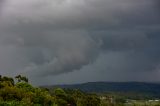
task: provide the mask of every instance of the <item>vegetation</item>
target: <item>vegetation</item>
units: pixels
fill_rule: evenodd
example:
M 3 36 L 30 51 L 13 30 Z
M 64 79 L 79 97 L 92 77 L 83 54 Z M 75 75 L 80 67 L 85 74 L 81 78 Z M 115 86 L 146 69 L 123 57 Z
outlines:
M 115 93 L 119 95 L 124 96 L 124 95 L 127 96 L 131 99 L 141 99 L 156 98 L 160 98 L 160 83 L 154 83 L 138 82 L 87 82 L 89 83 L 78 84 L 64 85 L 60 85 L 50 86 L 53 87 L 57 87 L 73 89 L 79 89 L 86 92 L 92 92 L 101 93 L 103 94 L 107 92 L 108 93 Z M 130 98 L 131 96 L 132 98 Z
M 0 106 L 99 106 L 100 102 L 100 100 L 97 95 L 85 94 L 87 93 L 82 92 L 79 90 L 64 90 L 60 88 L 56 88 L 48 90 L 48 89 L 34 87 L 30 84 L 29 83 L 28 78 L 27 78 L 23 76 L 19 75 L 15 77 L 16 81 L 17 79 L 16 84 L 13 78 L 8 77 L 4 76 L 0 76 Z
M 6 77 L 4 76 L 3 78 L 1 75 L 0 80 L 0 106 L 54 106 L 55 104 L 55 97 L 51 96 L 48 92 L 48 91 L 43 90 L 39 88 L 36 88 L 29 84 L 27 78 L 19 75 L 19 76 L 14 77 L 18 80 L 17 83 L 13 83 L 16 82 L 12 79 L 14 78 Z
M 127 95 L 124 95 L 124 93 L 117 93 L 113 92 L 105 93 L 101 94 L 101 93 L 96 94 L 92 93 L 87 93 L 77 89 L 72 89 L 52 88 L 48 89 L 46 88 L 34 87 L 30 84 L 29 83 L 29 79 L 24 76 L 19 75 L 14 78 L 9 77 L 0 75 L 0 106 L 160 106 L 160 101 L 158 100 L 149 100 L 149 98 L 140 98 L 137 96 L 138 99 L 134 100 L 134 99 Z M 133 95 L 135 94 L 131 94 L 129 95 Z

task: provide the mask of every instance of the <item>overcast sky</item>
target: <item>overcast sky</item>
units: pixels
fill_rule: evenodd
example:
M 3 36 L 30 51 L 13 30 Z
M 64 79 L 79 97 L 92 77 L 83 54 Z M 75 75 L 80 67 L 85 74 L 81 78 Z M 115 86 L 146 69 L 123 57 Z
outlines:
M 0 0 L 0 74 L 4 75 L 13 76 L 20 74 L 25 75 L 30 78 L 31 83 L 38 85 L 78 83 L 98 81 L 150 81 L 148 82 L 160 81 L 160 4 L 159 0 Z

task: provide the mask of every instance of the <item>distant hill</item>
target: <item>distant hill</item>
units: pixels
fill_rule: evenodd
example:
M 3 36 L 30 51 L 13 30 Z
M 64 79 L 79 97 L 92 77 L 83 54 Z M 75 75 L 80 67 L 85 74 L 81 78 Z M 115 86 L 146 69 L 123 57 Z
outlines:
M 86 92 L 94 92 L 98 93 L 115 92 L 137 92 L 149 94 L 159 97 L 160 97 L 160 83 L 152 83 L 136 82 L 87 82 L 89 83 L 77 84 L 65 85 L 61 85 L 47 86 L 48 88 L 59 87 L 69 89 L 79 89 Z

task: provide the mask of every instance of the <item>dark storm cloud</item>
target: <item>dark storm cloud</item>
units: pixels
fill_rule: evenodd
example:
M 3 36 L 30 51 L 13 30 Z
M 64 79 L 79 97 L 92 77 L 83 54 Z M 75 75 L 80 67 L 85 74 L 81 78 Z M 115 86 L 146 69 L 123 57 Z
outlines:
M 0 21 L 0 64 L 1 70 L 8 70 L 6 71 L 1 71 L 2 74 L 7 74 L 11 75 L 19 73 L 26 74 L 29 76 L 47 76 L 60 75 L 64 73 L 74 72 L 78 77 L 78 70 L 84 72 L 83 74 L 89 75 L 89 71 L 85 71 L 84 67 L 89 67 L 88 70 L 98 70 L 98 73 L 90 73 L 95 75 L 104 71 L 109 73 L 114 76 L 117 73 L 122 73 L 121 76 L 125 75 L 130 77 L 133 73 L 150 72 L 157 71 L 160 64 L 160 50 L 159 45 L 160 39 L 159 35 L 160 25 L 159 0 L 84 0 L 34 0 L 14 0 L 10 1 L 6 1 L 3 7 L 3 1 L 0 1 L 1 5 L 0 6 L 1 10 Z M 104 76 L 104 80 L 108 80 Z M 118 78 L 121 80 L 122 77 Z
M 118 70 L 134 71 L 152 71 L 156 69 L 160 62 L 160 47 L 159 49 L 160 41 L 160 36 L 159 38 L 160 32 L 158 31 L 147 31 L 143 32 L 129 31 L 129 33 L 125 31 L 126 32 L 121 31 L 119 32 L 108 32 L 110 33 L 105 32 L 106 35 L 103 34 L 104 32 L 102 34 L 98 34 L 102 37 L 102 50 L 106 53 L 111 51 L 117 53 L 117 52 L 124 53 L 125 57 L 127 58 L 127 62 L 124 67 Z M 121 60 L 118 61 L 121 62 Z M 129 68 L 126 68 L 127 67 Z

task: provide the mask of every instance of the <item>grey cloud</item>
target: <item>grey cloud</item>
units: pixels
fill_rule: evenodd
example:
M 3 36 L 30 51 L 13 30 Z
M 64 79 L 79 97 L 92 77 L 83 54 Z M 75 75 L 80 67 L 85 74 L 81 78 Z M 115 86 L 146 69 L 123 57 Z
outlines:
M 95 39 L 99 39 L 100 42 L 101 40 L 101 47 L 103 50 L 120 51 L 130 50 L 134 50 L 137 49 L 135 50 L 141 49 L 145 47 L 149 39 L 148 39 L 146 34 L 143 32 L 135 30 L 128 30 L 116 31 L 118 30 L 114 31 L 115 30 L 111 31 L 102 31 L 94 32 L 94 35 Z
M 125 32 L 117 32 L 119 33 L 112 32 L 104 36 L 102 33 L 102 50 L 107 53 L 111 51 L 112 52 L 114 53 L 119 52 L 125 55 L 125 56 L 128 60 L 124 67 L 128 67 L 128 69 L 124 69 L 122 68 L 122 70 L 131 71 L 152 71 L 156 69 L 160 62 L 160 57 L 159 55 L 160 51 L 159 44 L 160 40 L 159 36 L 160 32 L 158 31 L 150 32 L 139 32 L 133 31 L 135 32 L 130 31 L 130 33 Z M 119 62 L 121 61 L 119 58 Z M 121 68 L 119 69 L 120 71 L 121 69 Z M 113 57 L 115 56 L 110 56 Z
M 5 0 L 0 0 L 0 15 L 1 13 L 1 12 L 5 2 Z
M 46 42 L 48 44 L 44 44 L 41 46 L 47 46 L 47 50 L 48 48 L 51 52 L 49 57 L 47 61 L 43 61 L 44 63 L 37 66 L 37 64 L 32 65 L 34 66 L 29 67 L 29 72 L 30 70 L 34 71 L 34 69 L 37 73 L 36 74 L 40 72 L 41 75 L 53 75 L 70 72 L 75 70 L 79 70 L 82 66 L 86 65 L 93 61 L 95 56 L 98 54 L 96 52 L 97 48 L 95 42 L 87 35 L 78 31 L 79 32 L 72 32 L 68 33 L 64 32 L 65 33 L 60 32 L 55 34 L 55 36 L 52 32 L 52 35 L 49 37 L 48 38 Z M 45 41 L 42 42 L 45 43 Z M 46 36 L 45 38 L 47 38 Z M 45 70 L 47 71 L 44 71 Z
M 48 0 L 44 2 L 44 1 L 34 0 L 36 1 L 23 1 L 18 0 L 14 1 L 10 1 L 10 2 L 4 11 L 4 20 L 8 21 L 10 27 L 12 25 L 14 26 L 18 24 L 19 25 L 25 27 L 30 27 L 32 23 L 34 27 L 40 26 L 43 28 L 48 27 L 49 29 L 52 28 L 54 29 L 59 28 L 76 28 L 99 29 L 111 27 L 121 27 L 121 25 L 128 27 L 140 25 L 142 25 L 159 24 L 159 12 L 155 5 L 156 1 L 156 0 L 151 1 L 149 0 L 142 0 L 141 2 L 137 1 L 127 0 L 100 0 L 102 1 L 91 0 L 83 1 L 85 0 L 78 1 L 68 0 L 64 0 L 60 2 L 60 3 L 55 0 L 53 1 Z M 13 26 L 11 29 L 14 30 Z
M 41 34 L 39 33 L 35 35 L 32 34 L 30 35 L 21 34 L 13 37 L 10 37 L 14 35 L 12 35 L 5 37 L 4 42 L 2 45 L 7 46 L 12 46 L 19 50 L 18 53 L 23 54 L 23 55 L 18 57 L 23 58 L 25 57 L 26 61 L 26 65 L 21 73 L 29 74 L 30 75 L 35 73 L 37 75 L 45 75 L 43 76 L 53 75 L 70 72 L 76 70 L 80 69 L 83 66 L 88 64 L 93 61 L 97 54 L 96 50 L 97 50 L 98 46 L 87 33 L 88 32 L 82 31 L 77 31 L 73 30 L 75 31 L 60 31 L 48 32 Z M 16 61 L 20 62 L 22 61 L 18 61 L 19 59 Z
M 7 72 L 3 71 L 0 73 L 5 74 L 11 74 L 11 75 L 19 73 L 26 74 L 30 77 L 37 76 L 51 77 L 55 75 L 64 76 L 61 74 L 68 73 L 65 77 L 72 75 L 72 73 L 78 73 L 82 72 L 87 75 L 92 74 L 92 68 L 95 72 L 93 74 L 94 78 L 98 72 L 100 73 L 104 71 L 109 73 L 118 77 L 117 73 L 123 73 L 119 78 L 120 80 L 125 72 L 126 79 L 130 78 L 126 76 L 131 76 L 133 72 L 137 73 L 150 72 L 156 71 L 160 63 L 160 54 L 159 44 L 160 40 L 159 35 L 160 23 L 159 5 L 157 0 L 117 0 L 65 0 L 11 0 L 13 1 L 6 0 L 4 3 L 0 1 L 1 14 L 0 17 L 0 58 L 1 56 L 0 64 L 1 70 L 7 70 Z M 89 67 L 88 71 L 83 67 Z M 98 61 L 104 62 L 99 64 Z

